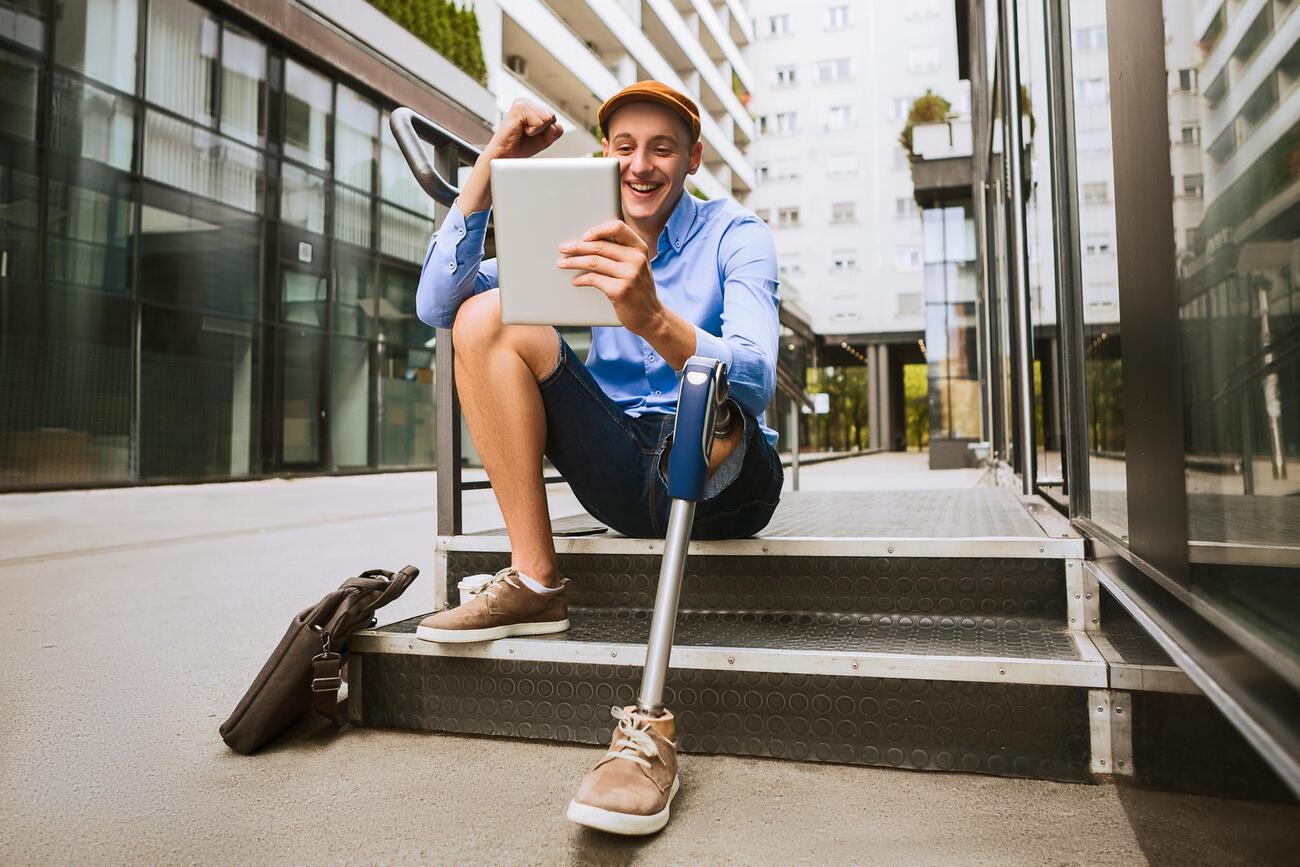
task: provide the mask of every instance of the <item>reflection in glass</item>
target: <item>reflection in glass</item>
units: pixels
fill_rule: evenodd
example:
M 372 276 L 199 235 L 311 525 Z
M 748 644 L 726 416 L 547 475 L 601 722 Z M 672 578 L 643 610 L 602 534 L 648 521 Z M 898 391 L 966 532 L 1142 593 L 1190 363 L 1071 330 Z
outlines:
M 5 162 L 0 162 L 0 267 L 6 279 L 15 282 L 31 283 L 39 279 L 37 232 L 39 216 L 39 183 L 35 168 L 35 150 L 14 149 L 0 152 Z M 7 164 L 8 159 L 14 159 L 17 165 Z
M 323 177 L 286 163 L 282 173 L 280 218 L 283 222 L 322 234 L 325 229 L 325 182 Z
M 215 70 L 219 42 L 218 23 L 204 8 L 186 0 L 151 0 L 149 5 L 148 52 L 146 94 L 148 100 L 203 125 L 211 125 L 215 118 Z
M 135 93 L 138 0 L 60 0 L 54 7 L 56 16 L 54 52 L 55 60 L 60 64 L 83 73 L 88 77 L 127 93 Z
M 389 343 L 415 347 L 424 346 L 433 339 L 435 330 L 420 321 L 415 312 L 415 300 L 419 276 L 419 271 L 384 266 L 380 270 L 380 292 L 378 311 L 385 340 Z
M 371 376 L 371 360 L 372 344 L 362 340 L 334 338 L 331 348 L 331 443 L 334 462 L 337 468 L 366 467 L 369 463 Z
M 126 171 L 130 170 L 133 153 L 135 110 L 130 100 L 67 75 L 56 73 L 54 91 L 54 121 L 52 127 L 52 143 L 55 148 Z
M 143 205 L 140 232 L 140 289 L 142 296 L 162 303 L 250 318 L 256 316 L 260 287 L 261 240 L 260 221 L 244 213 L 197 203 L 186 213 L 148 204 Z
M 408 211 L 383 203 L 380 208 L 381 224 L 379 244 L 380 253 L 413 263 L 422 264 L 434 230 L 433 222 Z
M 335 257 L 336 264 L 335 271 L 336 301 L 334 312 L 333 330 L 338 333 L 362 336 L 374 336 L 379 333 L 377 317 L 377 299 L 373 290 L 374 276 L 373 261 L 367 251 L 351 250 L 340 246 Z
M 267 92 L 267 49 L 262 43 L 228 26 L 222 36 L 221 130 L 235 139 L 260 147 L 264 145 Z
M 335 179 L 355 188 L 369 192 L 373 190 L 373 175 L 378 134 L 379 110 L 374 104 L 362 98 L 341 84 L 337 90 L 336 158 Z
M 10 39 L 31 50 L 44 53 L 46 40 L 45 21 L 45 3 L 41 0 L 4 0 L 4 9 L 0 14 L 3 25 L 0 29 L 0 39 Z
M 1164 0 L 1173 199 L 1171 204 L 1176 245 L 1185 406 L 1187 500 L 1190 541 L 1214 547 L 1216 563 L 1256 562 L 1256 549 L 1267 546 L 1270 562 L 1300 566 L 1300 218 L 1300 106 L 1295 85 L 1300 73 L 1300 36 L 1294 3 L 1224 4 L 1212 19 L 1199 14 L 1199 4 L 1181 0 Z
M 141 315 L 140 470 L 141 478 L 223 478 L 249 475 L 252 465 L 254 440 L 256 381 L 254 325 L 193 312 L 164 309 L 144 304 Z
M 281 330 L 280 334 L 282 402 L 281 411 L 282 463 L 286 465 L 317 465 L 320 460 L 320 428 L 322 416 L 321 384 L 324 337 L 322 333 L 306 330 Z
M 0 131 L 30 141 L 36 140 L 37 106 L 40 76 L 38 68 L 34 62 L 18 55 L 0 50 Z
M 51 180 L 49 221 L 47 239 L 47 275 L 51 281 L 114 292 L 127 292 L 130 288 L 128 277 L 132 231 L 132 210 L 130 200 L 124 196 L 75 186 Z
M 334 186 L 334 237 L 341 241 L 361 247 L 370 247 L 372 242 L 372 199 L 366 194 L 353 191 L 345 187 Z
M 385 344 L 380 384 L 382 428 L 380 466 L 432 466 L 435 460 L 434 363 L 432 348 L 409 348 Z
M 974 226 L 970 203 L 922 209 L 925 266 L 924 273 L 926 324 L 924 353 L 926 357 L 929 401 L 929 441 L 933 460 L 937 442 L 958 440 L 975 441 L 981 437 L 981 418 L 978 357 L 977 278 Z
M 176 119 L 151 111 L 146 114 L 145 135 L 144 174 L 160 182 L 248 211 L 259 211 L 263 181 L 262 156 L 257 151 Z
M 284 152 L 286 156 L 309 166 L 322 170 L 328 167 L 327 134 L 331 110 L 331 84 L 328 79 L 291 60 L 285 60 Z
M 324 327 L 325 323 L 328 280 L 324 275 L 293 271 L 284 271 L 282 278 L 282 302 L 281 317 L 282 321 L 308 325 L 318 328 Z
M 1127 536 L 1128 528 L 1120 326 L 1113 189 L 1114 177 L 1112 156 L 1105 0 L 1070 0 L 1070 11 L 1075 127 L 1075 154 L 1078 188 L 1074 191 L 1079 204 L 1078 251 L 1081 284 L 1090 486 L 1092 518 L 1120 536 Z
M 0 333 L 0 484 L 18 486 L 110 482 L 131 478 L 132 335 L 134 331 L 131 299 L 118 296 L 50 287 L 39 293 L 11 285 L 1 289 L 0 303 L 5 311 Z

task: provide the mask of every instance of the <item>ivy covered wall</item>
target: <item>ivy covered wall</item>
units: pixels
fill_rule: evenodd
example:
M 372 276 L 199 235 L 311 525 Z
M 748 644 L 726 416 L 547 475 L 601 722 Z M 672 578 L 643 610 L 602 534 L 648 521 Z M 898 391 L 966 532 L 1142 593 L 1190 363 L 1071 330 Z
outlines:
M 487 70 L 484 58 L 476 13 L 472 7 L 462 7 L 451 0 L 368 0 L 371 4 L 405 29 L 433 48 L 482 84 L 487 84 Z

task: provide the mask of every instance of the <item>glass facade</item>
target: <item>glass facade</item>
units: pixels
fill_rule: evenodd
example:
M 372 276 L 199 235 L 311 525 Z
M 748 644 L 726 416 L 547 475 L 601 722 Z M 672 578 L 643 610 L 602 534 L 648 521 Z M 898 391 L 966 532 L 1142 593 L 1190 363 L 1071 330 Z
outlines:
M 981 435 L 979 365 L 977 317 L 978 274 L 974 219 L 970 202 L 923 209 L 925 308 L 926 312 L 925 353 L 927 363 L 929 443 L 939 439 L 976 441 Z
M 1164 0 L 1173 221 L 1183 372 L 1188 541 L 1208 559 L 1227 564 L 1256 562 L 1256 549 L 1267 548 L 1273 559 L 1300 567 L 1300 220 L 1300 28 L 1299 3 L 1283 2 L 1205 4 L 1183 0 Z
M 11 0 L 2 6 L 15 25 L 0 31 L 0 476 L 1 488 L 235 478 L 287 471 L 315 472 L 433 466 L 433 332 L 413 315 L 418 272 L 438 213 L 413 180 L 386 128 L 388 106 L 295 53 L 291 44 L 245 28 L 190 0 Z

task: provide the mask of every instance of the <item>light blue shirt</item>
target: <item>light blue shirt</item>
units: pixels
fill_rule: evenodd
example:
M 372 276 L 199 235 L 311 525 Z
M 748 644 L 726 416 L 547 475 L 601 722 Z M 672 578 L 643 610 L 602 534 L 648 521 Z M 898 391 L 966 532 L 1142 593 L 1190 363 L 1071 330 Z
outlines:
M 779 335 L 777 261 L 770 230 L 753 212 L 726 198 L 702 202 L 684 191 L 660 236 L 651 267 L 661 303 L 695 326 L 697 355 L 718 359 L 727 364 L 730 394 L 749 416 L 757 418 L 769 443 L 776 445 L 777 433 L 763 424 L 763 412 L 774 396 Z M 435 233 L 421 273 L 416 300 L 417 316 L 429 326 L 451 328 L 460 305 L 472 295 L 498 287 L 497 260 L 482 261 L 489 210 L 479 211 L 466 218 L 454 204 L 440 229 Z M 586 365 L 604 392 L 630 416 L 676 412 L 680 371 L 674 370 L 647 341 L 622 327 L 593 327 L 592 340 Z

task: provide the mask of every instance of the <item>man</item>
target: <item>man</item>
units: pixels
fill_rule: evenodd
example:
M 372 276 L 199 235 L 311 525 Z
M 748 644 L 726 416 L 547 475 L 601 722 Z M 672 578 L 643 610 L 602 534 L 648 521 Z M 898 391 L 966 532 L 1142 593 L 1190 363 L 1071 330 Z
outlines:
M 481 261 L 490 201 L 489 166 L 492 159 L 533 157 L 560 138 L 555 115 L 537 104 L 517 99 L 479 159 L 429 249 L 417 295 L 417 310 L 423 322 L 453 329 L 456 381 L 465 418 L 501 508 L 512 547 L 512 566 L 498 574 L 467 604 L 426 617 L 416 634 L 427 640 L 455 643 L 567 630 L 566 580 L 559 576 L 541 470 L 546 455 L 590 514 L 626 536 L 663 538 L 670 504 L 664 478 L 679 387 L 677 376 L 692 354 L 716 358 L 727 363 L 733 423 L 715 439 L 704 500 L 696 507 L 695 538 L 741 538 L 762 530 L 777 505 L 783 480 L 774 431 L 763 426 L 763 411 L 773 396 L 778 339 L 776 260 L 770 232 L 755 215 L 729 199 L 699 202 L 684 187 L 703 157 L 698 109 L 692 99 L 658 82 L 644 80 L 615 94 L 598 109 L 603 154 L 619 159 L 623 217 L 559 245 L 556 266 L 574 271 L 573 285 L 592 285 L 609 296 L 622 327 L 595 329 L 585 365 L 552 327 L 501 324 L 495 260 Z M 618 724 L 611 749 L 586 779 L 568 814 L 580 823 L 621 833 L 650 833 L 664 826 L 677 785 L 674 720 L 670 711 L 656 719 L 615 707 Z

